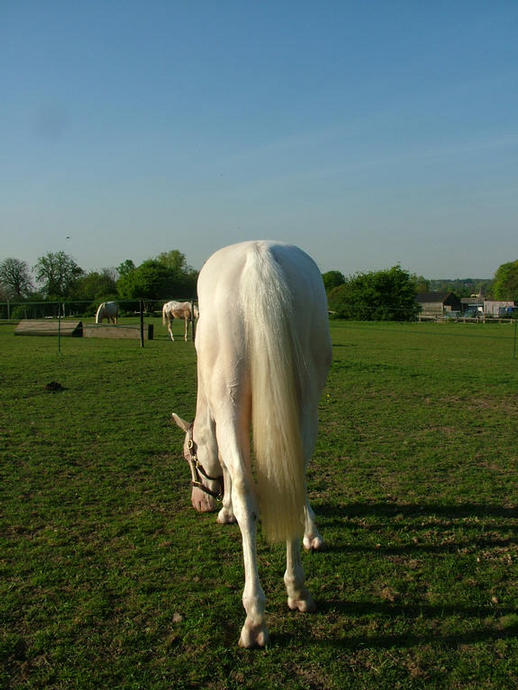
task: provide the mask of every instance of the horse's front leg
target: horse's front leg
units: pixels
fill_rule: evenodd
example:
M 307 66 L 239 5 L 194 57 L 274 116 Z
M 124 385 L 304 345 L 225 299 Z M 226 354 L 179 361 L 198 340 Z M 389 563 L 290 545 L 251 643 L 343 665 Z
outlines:
M 300 539 L 295 539 L 287 542 L 287 556 L 286 571 L 284 577 L 288 598 L 288 605 L 290 609 L 305 612 L 311 612 L 316 610 L 316 605 L 311 595 L 305 586 L 305 574 L 301 563 L 300 548 Z
M 217 522 L 221 524 L 226 524 L 235 523 L 236 519 L 233 508 L 232 501 L 232 483 L 230 474 L 222 462 L 221 461 L 224 481 L 224 493 L 222 501 L 222 507 L 218 514 Z
M 188 340 L 188 318 L 184 318 L 184 339 L 186 343 Z
M 302 408 L 301 415 L 301 427 L 303 434 L 303 441 L 306 463 L 306 467 L 309 462 L 314 450 L 317 433 L 318 418 L 316 413 L 317 407 L 317 397 L 306 400 Z M 314 513 L 306 496 L 306 501 L 304 511 L 304 522 L 305 522 L 303 543 L 305 550 L 319 550 L 323 548 L 324 544 L 323 539 L 316 526 Z
M 324 542 L 315 522 L 315 515 L 307 499 L 304 512 L 305 516 L 305 526 L 303 542 L 305 549 L 309 551 L 320 550 L 324 547 Z

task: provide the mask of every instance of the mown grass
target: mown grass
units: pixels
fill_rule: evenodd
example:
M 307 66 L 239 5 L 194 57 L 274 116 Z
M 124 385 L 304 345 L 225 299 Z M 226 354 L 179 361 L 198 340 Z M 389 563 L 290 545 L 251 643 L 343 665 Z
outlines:
M 0 326 L 1 377 L 0 554 L 0 684 L 6 687 L 301 688 L 386 687 L 515 688 L 518 684 L 518 471 L 517 467 L 518 361 L 513 359 L 512 328 L 504 325 L 331 323 L 335 358 L 320 408 L 320 435 L 308 479 L 311 500 L 328 550 L 302 556 L 309 586 L 320 607 L 317 614 L 305 616 L 287 610 L 283 585 L 284 549 L 259 541 L 260 574 L 266 593 L 271 642 L 266 651 L 242 651 L 236 645 L 243 620 L 241 546 L 238 527 L 216 525 L 214 515 L 197 515 L 190 506 L 189 475 L 181 456 L 182 434 L 169 422 L 172 409 L 189 418 L 194 412 L 196 377 L 193 344 L 167 341 L 163 327 L 155 322 L 156 339 L 140 349 L 137 341 L 62 338 L 60 356 L 55 338 L 13 336 L 13 326 Z M 57 380 L 65 390 L 50 393 L 44 386 Z

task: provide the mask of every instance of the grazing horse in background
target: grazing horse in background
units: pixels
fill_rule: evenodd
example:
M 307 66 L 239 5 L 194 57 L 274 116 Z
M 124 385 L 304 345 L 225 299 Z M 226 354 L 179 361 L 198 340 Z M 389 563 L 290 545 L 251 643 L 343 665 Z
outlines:
M 113 301 L 108 301 L 100 304 L 97 310 L 95 320 L 95 324 L 101 324 L 103 319 L 106 318 L 110 322 L 116 324 L 118 323 L 119 308 L 117 303 Z
M 313 260 L 298 247 L 270 241 L 248 241 L 220 249 L 203 265 L 198 282 L 200 314 L 196 337 L 198 388 L 195 420 L 191 425 L 173 413 L 174 420 L 185 432 L 184 456 L 190 467 L 192 478 L 192 504 L 199 512 L 216 510 L 215 497 L 223 498 L 217 520 L 221 523 L 238 522 L 242 536 L 245 578 L 243 600 L 246 616 L 239 641 L 241 647 L 265 646 L 269 638 L 265 621 L 265 597 L 258 575 L 256 548 L 256 522 L 261 518 L 263 535 L 271 542 L 286 541 L 287 560 L 284 578 L 289 608 L 303 612 L 315 610 L 314 601 L 305 586 L 300 554 L 300 537 L 308 550 L 321 548 L 323 543 L 306 496 L 305 468 L 314 449 L 317 431 L 317 407 L 331 360 L 331 347 L 326 296 L 320 272 Z M 251 458 L 249 431 L 253 428 L 254 454 Z
M 174 318 L 184 319 L 184 339 L 187 343 L 188 337 L 188 325 L 192 318 L 198 318 L 198 309 L 195 304 L 192 312 L 192 306 L 190 302 L 169 301 L 163 305 L 162 312 L 162 321 L 163 325 L 167 324 L 168 331 L 170 335 L 171 340 L 174 341 L 174 338 L 171 325 Z

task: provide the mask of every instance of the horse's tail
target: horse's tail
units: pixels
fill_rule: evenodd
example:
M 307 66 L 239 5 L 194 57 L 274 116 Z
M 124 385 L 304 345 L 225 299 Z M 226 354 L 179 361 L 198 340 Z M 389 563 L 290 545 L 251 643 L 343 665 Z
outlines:
M 105 303 L 104 302 L 99 305 L 99 306 L 96 313 L 95 319 L 95 323 L 97 324 L 102 323 L 102 314 L 103 312 L 105 307 Z
M 243 277 L 242 306 L 246 329 L 250 361 L 253 437 L 260 512 L 263 531 L 269 542 L 282 541 L 302 536 L 304 527 L 305 483 L 305 462 L 300 424 L 301 379 L 304 361 L 296 331 L 292 298 L 283 270 L 266 245 L 254 245 L 248 255 Z
M 166 308 L 167 304 L 164 304 L 162 310 L 162 324 L 165 325 L 166 323 Z

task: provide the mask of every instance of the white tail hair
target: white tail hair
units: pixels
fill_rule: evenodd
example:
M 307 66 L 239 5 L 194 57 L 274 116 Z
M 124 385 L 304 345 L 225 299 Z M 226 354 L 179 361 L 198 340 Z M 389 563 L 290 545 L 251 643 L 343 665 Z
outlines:
M 101 315 L 104 311 L 106 303 L 104 302 L 100 304 L 96 312 L 95 321 L 96 325 L 97 324 L 101 321 L 100 320 Z
M 249 352 L 252 402 L 252 428 L 260 513 L 263 532 L 268 541 L 273 542 L 288 540 L 301 536 L 304 530 L 305 480 L 305 461 L 301 431 L 300 409 L 305 363 L 297 334 L 292 296 L 283 270 L 266 244 L 256 244 L 250 248 L 243 274 L 241 299 Z

